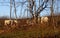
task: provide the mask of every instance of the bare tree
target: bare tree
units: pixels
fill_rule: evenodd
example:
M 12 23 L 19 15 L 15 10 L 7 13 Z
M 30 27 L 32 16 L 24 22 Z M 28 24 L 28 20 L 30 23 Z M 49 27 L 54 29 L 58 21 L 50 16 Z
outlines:
M 34 1 L 32 0 L 28 0 L 29 4 L 29 10 L 33 17 L 34 17 L 33 11 Z
M 42 5 L 39 6 L 37 10 L 36 9 L 36 5 L 35 0 L 28 0 L 29 4 L 29 8 L 31 15 L 32 13 L 33 18 L 36 18 L 36 22 L 37 24 L 38 17 L 41 12 L 46 8 L 47 8 L 47 4 L 48 0 L 43 0 L 43 1 Z M 33 10 L 34 7 L 34 12 Z M 44 7 L 44 5 L 45 5 L 45 6 Z
M 12 0 L 10 0 L 10 18 L 11 20 L 11 15 L 12 11 L 11 13 L 12 9 Z
M 15 0 L 13 0 L 14 4 L 14 11 L 16 19 L 17 19 L 16 9 L 16 5 Z

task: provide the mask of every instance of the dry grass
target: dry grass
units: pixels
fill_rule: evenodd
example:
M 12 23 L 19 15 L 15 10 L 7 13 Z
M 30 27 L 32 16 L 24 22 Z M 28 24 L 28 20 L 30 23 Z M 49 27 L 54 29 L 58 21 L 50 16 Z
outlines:
M 53 26 L 49 25 L 41 24 L 34 24 L 32 25 L 24 23 L 23 25 L 23 21 L 21 25 L 20 26 L 20 22 L 16 28 L 15 28 L 7 29 L 9 28 L 10 28 L 9 26 L 8 28 L 3 30 L 6 30 L 4 32 L 0 34 L 0 38 L 60 38 L 60 29 L 59 31 L 60 25 L 58 29 L 58 27 L 54 29 Z M 0 30 L 0 32 L 1 32 L 1 31 Z

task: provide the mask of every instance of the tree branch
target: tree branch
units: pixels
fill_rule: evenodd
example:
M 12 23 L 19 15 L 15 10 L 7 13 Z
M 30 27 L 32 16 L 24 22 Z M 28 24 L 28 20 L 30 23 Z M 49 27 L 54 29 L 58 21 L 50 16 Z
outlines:
M 49 0 L 45 0 L 47 1 L 44 1 L 42 5 L 37 9 L 37 14 L 40 14 L 41 12 L 42 11 L 48 6 L 46 5 L 48 1 Z M 45 7 L 43 7 L 44 5 L 45 2 Z
M 34 15 L 33 12 L 34 1 L 32 0 L 28 0 L 29 2 L 29 8 L 30 12 L 32 15 L 33 16 Z

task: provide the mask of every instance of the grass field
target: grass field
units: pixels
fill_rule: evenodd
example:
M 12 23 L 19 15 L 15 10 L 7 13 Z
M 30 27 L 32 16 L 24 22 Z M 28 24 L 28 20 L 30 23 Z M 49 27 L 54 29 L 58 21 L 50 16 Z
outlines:
M 0 29 L 0 38 L 60 38 L 60 26 L 55 28 L 55 29 L 54 26 L 51 26 L 51 25 L 44 25 L 44 24 L 33 24 L 33 25 L 28 25 L 28 24 L 25 24 L 26 26 L 23 26 L 24 24 L 20 27 L 20 25 L 17 28 L 11 28 L 11 29 L 9 29 L 10 27 L 8 27 L 8 28 L 6 27 L 4 29 Z M 2 28 L 1 26 L 0 28 Z M 7 29 L 6 28 L 7 28 Z

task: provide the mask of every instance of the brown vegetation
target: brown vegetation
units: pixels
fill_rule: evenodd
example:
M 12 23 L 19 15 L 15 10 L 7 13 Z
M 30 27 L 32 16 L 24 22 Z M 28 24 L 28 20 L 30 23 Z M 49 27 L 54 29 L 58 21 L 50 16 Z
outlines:
M 13 23 L 11 26 L 11 24 L 6 26 L 4 25 L 4 21 L 3 20 L 1 21 L 2 23 L 0 24 L 4 26 L 1 26 L 1 30 L 0 33 L 2 34 L 6 33 L 10 33 L 13 32 L 14 33 L 18 31 L 21 32 L 22 30 L 22 33 L 27 34 L 28 34 L 29 37 L 27 37 L 30 38 L 30 37 L 33 38 L 50 38 L 59 37 L 60 35 L 57 33 L 60 33 L 60 29 L 59 31 L 60 26 L 55 28 L 54 30 L 54 24 L 52 27 L 51 23 L 49 26 L 49 22 L 47 23 L 45 23 L 45 22 L 41 24 L 41 23 L 36 24 L 38 23 L 33 23 L 35 22 L 29 19 L 27 20 L 28 19 L 23 19 L 21 20 L 16 20 L 18 21 L 17 25 L 16 23 Z M 23 37 L 26 36 L 28 35 L 23 35 Z M 28 20 L 28 24 L 27 22 Z M 30 36 L 30 34 L 31 34 L 31 35 Z M 18 35 L 18 37 L 19 37 L 19 36 Z

